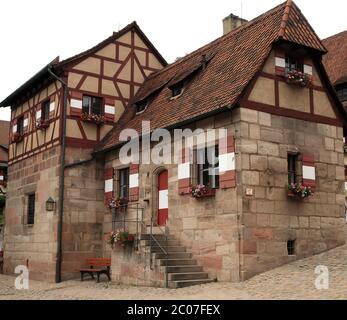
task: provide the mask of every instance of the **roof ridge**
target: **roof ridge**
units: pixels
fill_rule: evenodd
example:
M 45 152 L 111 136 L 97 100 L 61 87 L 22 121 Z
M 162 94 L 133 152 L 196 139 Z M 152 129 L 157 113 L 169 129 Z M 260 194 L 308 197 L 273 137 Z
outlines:
M 289 19 L 289 15 L 292 7 L 293 1 L 291 0 L 287 0 L 284 12 L 281 23 L 280 28 L 280 30 L 278 36 L 279 38 L 283 38 L 285 34 L 285 30 L 287 25 L 287 23 Z
M 251 27 L 260 21 L 265 17 L 270 16 L 276 13 L 284 4 L 283 2 L 277 6 L 260 15 L 245 23 L 226 34 L 221 36 L 199 48 L 195 50 L 178 60 L 168 65 L 164 68 L 157 71 L 149 75 L 150 76 L 146 79 L 150 79 L 175 66 L 193 57 L 201 52 L 206 51 L 212 47 L 215 43 L 219 41 L 223 42 L 236 35 L 240 32 Z M 292 0 L 289 0 L 284 3 L 286 3 Z

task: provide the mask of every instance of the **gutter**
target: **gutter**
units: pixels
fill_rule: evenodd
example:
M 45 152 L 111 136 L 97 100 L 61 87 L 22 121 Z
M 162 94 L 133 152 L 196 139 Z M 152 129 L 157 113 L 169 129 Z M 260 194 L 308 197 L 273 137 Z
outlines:
M 64 193 L 65 173 L 65 169 L 66 135 L 66 116 L 67 112 L 68 92 L 68 88 L 67 84 L 52 71 L 51 66 L 46 69 L 50 75 L 59 82 L 61 83 L 64 91 L 63 98 L 63 106 L 62 119 L 63 117 L 61 144 L 60 170 L 59 175 L 59 211 L 58 215 L 57 236 L 57 246 L 56 265 L 55 282 L 60 283 L 62 279 L 61 278 L 62 252 L 62 230 L 63 224 L 64 202 Z

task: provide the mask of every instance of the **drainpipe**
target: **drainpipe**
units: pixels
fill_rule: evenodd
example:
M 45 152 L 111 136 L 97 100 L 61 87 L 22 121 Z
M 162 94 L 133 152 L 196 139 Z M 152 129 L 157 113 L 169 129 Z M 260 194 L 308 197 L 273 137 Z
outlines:
M 59 82 L 61 83 L 64 91 L 63 96 L 63 108 L 62 119 L 63 117 L 61 144 L 60 169 L 59 176 L 59 211 L 58 215 L 57 238 L 57 248 L 56 265 L 55 282 L 60 284 L 61 280 L 61 275 L 62 253 L 62 231 L 63 223 L 64 201 L 64 184 L 65 178 L 64 174 L 65 168 L 65 159 L 66 137 L 66 116 L 67 112 L 68 92 L 68 88 L 67 84 L 52 71 L 50 66 L 48 67 L 48 71 L 51 76 Z

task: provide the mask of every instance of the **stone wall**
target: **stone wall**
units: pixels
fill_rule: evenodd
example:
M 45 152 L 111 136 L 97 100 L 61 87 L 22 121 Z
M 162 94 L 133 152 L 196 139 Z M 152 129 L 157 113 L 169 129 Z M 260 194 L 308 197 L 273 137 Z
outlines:
M 140 205 L 144 210 L 144 221 L 149 226 L 152 214 L 155 222 L 157 218 L 157 176 L 164 169 L 168 170 L 169 178 L 169 219 L 167 223 L 169 232 L 187 248 L 210 275 L 210 277 L 219 281 L 239 281 L 239 244 L 238 240 L 239 236 L 238 223 L 242 209 L 242 198 L 237 189 L 217 190 L 215 198 L 199 199 L 193 198 L 189 195 L 178 195 L 178 187 L 177 164 L 161 166 L 152 164 L 150 165 L 140 165 L 139 179 L 140 183 Z M 228 112 L 195 123 L 190 129 L 200 128 L 204 129 L 227 128 L 230 134 L 237 135 L 240 129 L 239 111 L 237 109 L 234 113 Z M 118 151 L 111 151 L 106 156 L 106 167 L 113 167 L 117 169 L 124 167 L 118 159 Z M 105 232 L 109 231 L 111 227 L 109 222 L 105 227 Z M 117 193 L 117 182 L 114 187 Z
M 93 160 L 84 164 L 74 166 L 65 170 L 65 189 L 62 251 L 63 249 L 62 278 L 65 280 L 78 277 L 78 271 L 81 266 L 85 265 L 86 258 L 94 258 L 103 257 L 104 244 L 103 237 L 103 229 L 104 215 L 106 210 L 104 203 L 104 182 L 103 177 L 104 173 L 103 160 Z M 91 150 L 85 149 L 67 148 L 66 153 L 66 163 L 73 163 L 80 160 L 89 159 Z
M 55 273 L 56 249 L 57 249 L 56 240 L 57 211 L 51 212 L 46 211 L 46 200 L 51 196 L 56 202 L 58 198 L 59 172 L 59 159 L 60 147 L 55 147 L 48 150 L 16 163 L 8 168 L 8 177 L 7 200 L 5 214 L 6 221 L 5 232 L 4 261 L 4 273 L 13 275 L 16 265 L 28 265 L 30 273 L 30 278 L 49 281 L 54 281 Z M 27 225 L 27 195 L 35 192 L 35 221 L 34 225 Z
M 247 109 L 241 109 L 241 125 L 240 138 L 237 142 L 238 155 L 242 160 L 241 167 L 242 171 L 238 171 L 237 178 L 238 183 L 242 189 L 243 199 L 241 246 L 241 271 L 242 279 L 246 279 L 256 274 L 273 268 L 291 261 L 319 253 L 343 244 L 344 210 L 345 197 L 344 188 L 344 170 L 343 133 L 342 128 L 272 115 Z M 305 200 L 289 198 L 287 194 L 288 172 L 287 156 L 289 152 L 295 152 L 313 154 L 315 159 L 317 189 L 314 196 Z M 287 240 L 296 240 L 296 254 L 288 257 L 287 246 Z M 252 189 L 253 196 L 246 196 L 246 189 Z M 300 161 L 297 166 L 301 175 L 301 165 Z

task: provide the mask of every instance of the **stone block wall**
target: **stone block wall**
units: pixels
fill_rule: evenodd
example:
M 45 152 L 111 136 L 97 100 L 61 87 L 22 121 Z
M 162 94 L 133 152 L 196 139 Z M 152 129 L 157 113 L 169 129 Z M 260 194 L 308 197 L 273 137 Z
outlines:
M 96 258 L 103 257 L 104 244 L 103 237 L 103 229 L 104 217 L 106 209 L 104 203 L 104 170 L 103 161 L 93 159 L 89 162 L 71 167 L 66 169 L 65 174 L 65 189 L 62 250 L 63 250 L 62 277 L 65 280 L 80 276 L 78 272 L 80 267 L 85 265 L 86 258 Z M 69 164 L 81 160 L 90 158 L 91 150 L 71 148 L 67 148 L 66 153 L 66 160 Z
M 24 265 L 28 266 L 30 274 L 30 279 L 35 279 L 49 281 L 54 281 L 55 273 L 56 249 L 57 251 L 56 236 L 57 212 L 46 212 L 46 200 L 51 196 L 56 202 L 58 198 L 59 172 L 59 161 L 60 147 L 58 146 L 26 159 L 9 166 L 8 173 L 9 178 L 7 192 L 7 200 L 5 213 L 6 223 L 5 229 L 4 262 L 4 273 L 13 275 L 16 265 Z M 27 225 L 27 195 L 35 192 L 35 221 L 34 225 Z
M 241 124 L 240 138 L 237 142 L 236 148 L 241 159 L 241 170 L 237 174 L 237 181 L 242 190 L 242 209 L 241 258 L 241 271 L 242 279 L 246 279 L 258 273 L 263 272 L 291 261 L 312 255 L 331 249 L 344 243 L 343 229 L 345 224 L 344 219 L 344 205 L 345 201 L 344 184 L 344 168 L 343 135 L 342 128 L 328 125 L 277 116 L 246 109 L 241 109 Z M 288 167 L 287 160 L 288 152 L 295 152 L 313 154 L 315 159 L 317 189 L 315 195 L 308 199 L 304 200 L 289 198 L 287 194 L 288 174 Z M 295 240 L 295 256 L 288 256 L 287 246 L 287 240 Z M 246 189 L 252 189 L 253 196 L 246 196 Z M 301 176 L 301 163 L 298 163 L 298 172 Z

